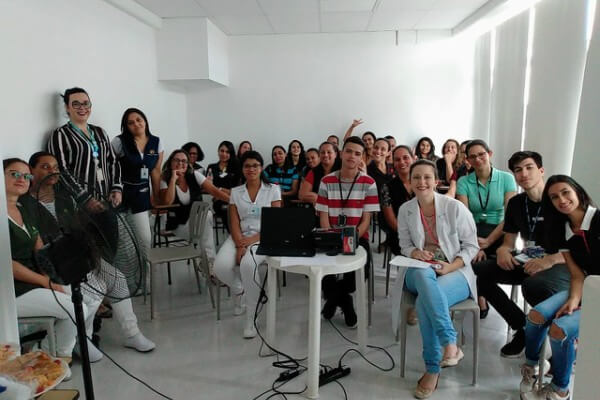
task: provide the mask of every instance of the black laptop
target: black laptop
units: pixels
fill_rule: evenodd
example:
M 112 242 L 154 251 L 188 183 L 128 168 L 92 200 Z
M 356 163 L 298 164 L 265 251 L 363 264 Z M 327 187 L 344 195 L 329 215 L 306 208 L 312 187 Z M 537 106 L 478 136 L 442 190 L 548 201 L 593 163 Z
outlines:
M 313 209 L 295 207 L 291 208 L 263 207 L 261 211 L 261 220 L 260 243 L 256 253 L 260 255 L 277 256 L 310 257 L 315 255 L 315 249 L 312 232 L 315 226 L 315 217 Z

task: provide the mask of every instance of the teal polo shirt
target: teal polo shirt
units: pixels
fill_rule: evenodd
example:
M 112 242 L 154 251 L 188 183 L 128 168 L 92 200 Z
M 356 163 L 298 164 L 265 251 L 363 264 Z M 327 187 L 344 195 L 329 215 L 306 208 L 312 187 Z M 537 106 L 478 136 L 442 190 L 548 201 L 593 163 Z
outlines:
M 458 179 L 456 194 L 466 196 L 468 199 L 469 209 L 472 213 L 476 223 L 484 222 L 490 224 L 496 225 L 503 221 L 504 217 L 504 197 L 507 192 L 516 192 L 516 183 L 512 174 L 504 171 L 493 168 L 491 178 L 484 186 L 479 182 L 474 171 L 473 172 Z

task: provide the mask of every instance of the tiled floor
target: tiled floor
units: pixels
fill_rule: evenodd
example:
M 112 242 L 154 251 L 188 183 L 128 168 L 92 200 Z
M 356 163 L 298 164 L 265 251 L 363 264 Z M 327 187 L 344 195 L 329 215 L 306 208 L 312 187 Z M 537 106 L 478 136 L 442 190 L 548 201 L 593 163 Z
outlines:
M 243 340 L 242 335 L 243 317 L 233 317 L 231 300 L 222 292 L 222 320 L 218 323 L 206 291 L 199 295 L 192 272 L 188 265 L 174 265 L 173 286 L 167 286 L 166 271 L 162 271 L 161 283 L 156 294 L 159 316 L 152 322 L 149 317 L 149 305 L 144 305 L 141 297 L 134 300 L 140 326 L 144 333 L 157 344 L 157 350 L 148 354 L 140 354 L 120 346 L 119 330 L 113 320 L 103 320 L 101 348 L 133 374 L 173 399 L 252 399 L 269 388 L 281 371 L 271 366 L 275 357 L 259 357 L 260 340 Z M 499 358 L 499 349 L 506 341 L 506 325 L 493 310 L 481 324 L 480 340 L 479 385 L 471 387 L 472 341 L 469 316 L 465 323 L 466 339 L 465 358 L 458 367 L 444 370 L 434 399 L 517 399 L 521 359 L 511 360 Z M 349 399 L 410 399 L 416 382 L 424 369 L 421 357 L 421 342 L 417 327 L 410 327 L 409 332 L 406 378 L 400 379 L 398 365 L 391 372 L 382 372 L 371 366 L 356 354 L 350 353 L 343 361 L 352 368 L 352 373 L 340 381 L 346 389 Z M 305 277 L 288 275 L 288 283 L 278 300 L 277 347 L 282 351 L 299 358 L 306 356 L 307 343 L 308 281 Z M 159 399 L 160 397 L 126 375 L 106 358 L 92 366 L 96 399 Z M 369 330 L 369 343 L 387 348 L 398 364 L 399 350 L 391 331 L 390 300 L 384 296 L 385 281 L 380 277 L 376 281 L 376 302 L 374 306 L 373 323 Z M 351 347 L 329 324 L 323 322 L 321 339 L 322 363 L 336 365 L 341 354 Z M 332 383 L 320 388 L 320 399 L 345 399 L 341 386 Z M 75 361 L 72 380 L 61 387 L 83 389 L 79 363 Z M 381 352 L 372 349 L 365 355 L 372 361 L 386 367 L 391 363 Z M 301 376 L 283 387 L 291 392 L 303 389 L 305 376 Z M 333 321 L 345 335 L 355 339 L 356 332 L 343 327 L 343 318 L 338 314 Z M 375 254 L 375 264 L 379 275 L 383 274 L 381 267 L 382 254 Z

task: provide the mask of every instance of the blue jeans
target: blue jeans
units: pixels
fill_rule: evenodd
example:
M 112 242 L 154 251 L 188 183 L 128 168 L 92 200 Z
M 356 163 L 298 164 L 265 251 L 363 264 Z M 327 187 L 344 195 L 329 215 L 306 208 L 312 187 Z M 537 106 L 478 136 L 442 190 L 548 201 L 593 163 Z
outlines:
M 433 269 L 408 268 L 405 277 L 405 288 L 416 296 L 416 307 L 423 344 L 423 350 L 422 355 L 425 362 L 427 373 L 439 373 L 442 354 L 442 347 L 456 343 L 457 337 L 449 312 L 449 307 L 469 297 L 470 292 L 467 280 L 460 271 L 454 271 L 446 275 L 438 276 Z
M 526 345 L 525 352 L 527 365 L 536 365 L 539 360 L 539 354 L 551 324 L 554 324 L 563 331 L 565 338 L 561 339 L 550 338 L 550 342 L 552 351 L 552 360 L 553 376 L 552 383 L 555 389 L 562 391 L 568 390 L 573 363 L 576 355 L 575 348 L 575 341 L 577 340 L 579 332 L 580 310 L 575 311 L 570 315 L 564 315 L 555 320 L 555 314 L 559 309 L 567 300 L 569 296 L 569 291 L 561 291 L 532 308 L 543 316 L 545 322 L 542 324 L 536 324 L 528 319 L 526 323 Z

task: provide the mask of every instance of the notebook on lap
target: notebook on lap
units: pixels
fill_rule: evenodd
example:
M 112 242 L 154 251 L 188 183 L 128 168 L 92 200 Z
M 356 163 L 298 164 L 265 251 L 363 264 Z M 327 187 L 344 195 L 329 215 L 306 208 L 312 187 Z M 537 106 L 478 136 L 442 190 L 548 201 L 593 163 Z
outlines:
M 256 253 L 260 255 L 278 256 L 307 257 L 311 257 L 315 255 L 315 248 L 312 235 L 312 232 L 315 226 L 315 217 L 313 209 L 303 208 L 287 208 L 265 207 L 261 211 L 261 220 L 260 243 Z

